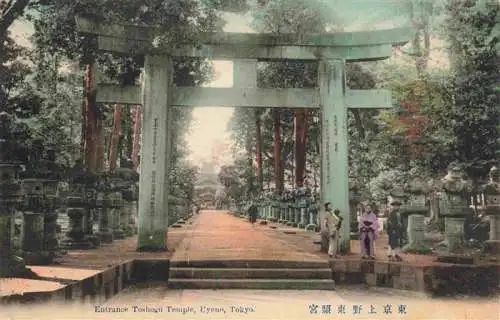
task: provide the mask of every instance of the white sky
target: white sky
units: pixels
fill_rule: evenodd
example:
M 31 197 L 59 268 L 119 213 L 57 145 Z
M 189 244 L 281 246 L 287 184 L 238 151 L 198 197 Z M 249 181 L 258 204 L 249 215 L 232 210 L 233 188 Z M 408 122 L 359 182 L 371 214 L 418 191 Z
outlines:
M 193 110 L 193 120 L 190 131 L 187 136 L 188 146 L 191 152 L 190 160 L 197 164 L 204 160 L 212 160 L 214 155 L 220 155 L 219 160 L 223 163 L 229 162 L 231 159 L 230 149 L 223 150 L 223 145 L 231 145 L 230 133 L 226 131 L 229 120 L 233 113 L 234 109 L 225 107 L 200 107 Z M 215 72 L 215 76 L 212 83 L 206 85 L 209 87 L 232 87 L 233 83 L 233 65 L 231 61 L 213 61 Z M 226 13 L 225 19 L 228 21 L 223 31 L 230 32 L 238 32 L 251 33 L 255 32 L 249 26 L 249 20 L 248 16 L 243 17 L 238 15 Z

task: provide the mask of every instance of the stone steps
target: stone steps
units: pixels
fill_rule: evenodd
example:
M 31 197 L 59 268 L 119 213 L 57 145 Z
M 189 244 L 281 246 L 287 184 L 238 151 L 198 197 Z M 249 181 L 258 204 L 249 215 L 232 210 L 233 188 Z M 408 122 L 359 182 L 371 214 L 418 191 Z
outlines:
M 326 279 L 170 279 L 168 285 L 169 289 L 256 289 L 279 290 L 334 290 L 334 281 Z
M 329 264 L 328 261 L 304 261 L 282 260 L 170 260 L 170 268 L 248 268 L 282 269 L 316 269 L 329 268 Z
M 329 268 L 318 269 L 314 268 L 310 269 L 284 269 L 262 268 L 182 268 L 170 267 L 170 278 L 181 279 L 185 278 L 194 279 L 332 279 L 332 270 Z
M 263 260 L 191 261 L 170 261 L 168 287 L 172 289 L 244 289 L 305 290 L 334 290 L 334 285 L 333 275 L 328 263 L 324 261 L 277 261 Z

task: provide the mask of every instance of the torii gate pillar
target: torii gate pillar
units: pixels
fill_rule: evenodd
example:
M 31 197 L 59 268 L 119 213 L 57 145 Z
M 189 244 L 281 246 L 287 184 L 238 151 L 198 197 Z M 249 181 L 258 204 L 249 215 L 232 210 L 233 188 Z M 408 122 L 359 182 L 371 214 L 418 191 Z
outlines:
M 170 104 L 173 72 L 171 58 L 165 55 L 145 55 L 144 76 L 142 86 L 142 95 L 143 117 L 140 170 L 139 210 L 139 220 L 137 249 L 152 251 L 167 249 L 168 207 L 168 200 L 169 190 L 168 178 L 170 163 Z
M 350 221 L 348 187 L 348 142 L 347 119 L 347 107 L 345 101 L 346 88 L 345 75 L 345 60 L 337 59 L 339 60 L 320 60 L 319 64 L 318 77 L 320 96 L 321 124 L 322 131 L 321 138 L 321 188 L 320 198 L 322 210 L 326 202 L 331 202 L 332 208 L 340 210 L 340 214 L 343 218 L 342 226 L 340 231 L 339 248 L 341 253 L 348 253 L 350 250 Z

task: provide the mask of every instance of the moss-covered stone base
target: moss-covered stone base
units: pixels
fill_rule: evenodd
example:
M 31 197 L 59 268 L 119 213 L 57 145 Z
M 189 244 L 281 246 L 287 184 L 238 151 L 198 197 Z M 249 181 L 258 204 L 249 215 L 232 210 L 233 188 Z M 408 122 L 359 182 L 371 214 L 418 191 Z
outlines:
M 141 231 L 138 236 L 138 240 L 137 251 L 168 251 L 167 244 L 167 230 L 157 230 L 148 232 L 144 231 Z

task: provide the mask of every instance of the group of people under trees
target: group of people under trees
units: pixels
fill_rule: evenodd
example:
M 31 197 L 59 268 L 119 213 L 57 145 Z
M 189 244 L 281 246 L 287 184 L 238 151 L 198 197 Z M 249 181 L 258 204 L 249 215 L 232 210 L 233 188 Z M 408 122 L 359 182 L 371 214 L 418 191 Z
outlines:
M 368 204 L 363 209 L 358 221 L 358 226 L 360 243 L 362 259 L 375 259 L 374 243 L 379 238 L 380 228 L 378 213 L 374 204 Z M 328 256 L 337 258 L 339 237 L 343 219 L 338 209 L 332 210 L 330 201 L 324 204 L 324 210 L 321 210 L 318 219 L 323 240 L 328 244 Z M 403 242 L 404 229 L 400 209 L 401 203 L 395 199 L 390 202 L 389 214 L 387 218 L 388 250 L 388 256 L 390 260 L 402 261 L 400 253 Z M 258 208 L 253 201 L 247 209 L 249 220 L 253 225 L 257 220 L 258 216 Z
M 358 221 L 359 236 L 362 259 L 375 259 L 375 254 L 374 245 L 379 236 L 380 230 L 380 226 L 377 212 L 374 204 L 369 204 L 364 207 Z M 388 252 L 387 254 L 390 260 L 402 261 L 400 253 L 403 241 L 404 228 L 400 211 L 401 203 L 395 199 L 390 202 L 389 214 L 387 218 Z M 337 257 L 338 247 L 338 242 L 340 235 L 339 231 L 342 224 L 342 218 L 339 210 L 332 211 L 330 202 L 326 202 L 323 211 L 320 213 L 319 220 L 323 224 L 322 229 L 322 237 L 327 238 L 328 244 L 328 253 L 330 257 Z

